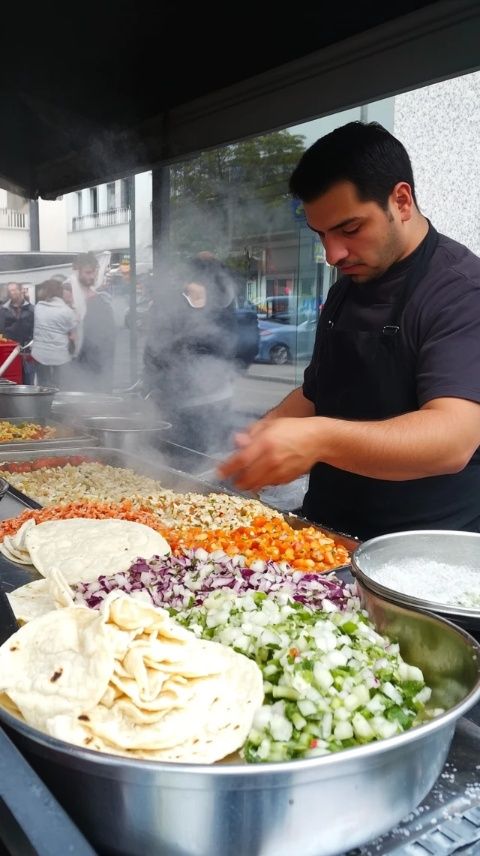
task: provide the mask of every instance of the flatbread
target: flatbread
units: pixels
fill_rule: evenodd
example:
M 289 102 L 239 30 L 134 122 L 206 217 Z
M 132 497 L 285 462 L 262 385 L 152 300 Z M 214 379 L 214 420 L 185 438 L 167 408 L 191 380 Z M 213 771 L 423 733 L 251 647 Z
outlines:
M 263 676 L 255 662 L 218 643 L 202 640 L 175 622 L 165 610 L 141 603 L 121 592 L 116 591 L 109 594 L 98 611 L 76 606 L 53 611 L 26 624 L 0 648 L 0 701 L 11 709 L 14 704 L 28 723 L 57 738 L 89 748 L 135 758 L 202 763 L 212 763 L 238 750 L 246 740 L 256 712 L 263 702 Z
M 47 579 L 36 580 L 6 594 L 12 608 L 17 621 L 25 623 L 41 616 L 56 608 L 56 604 L 53 596 L 51 593 Z
M 35 526 L 35 521 L 31 519 L 24 522 L 20 528 L 14 536 L 4 536 L 3 542 L 0 543 L 0 551 L 11 561 L 22 564 L 31 565 L 31 560 L 30 555 L 26 546 L 25 538 L 28 531 Z
M 5 692 L 20 711 L 25 720 L 31 725 L 45 732 L 50 717 L 67 713 L 71 716 L 79 715 L 86 705 L 95 705 L 100 701 L 114 668 L 114 658 L 109 633 L 101 614 L 92 610 L 74 607 L 50 612 L 25 624 L 0 647 L 0 693 Z
M 99 519 L 75 518 L 71 519 L 44 522 L 29 529 L 25 537 L 25 544 L 31 558 L 32 563 L 42 576 L 48 577 L 52 570 L 60 570 L 68 583 L 94 581 L 101 575 L 109 575 L 128 569 L 136 559 L 141 558 L 148 560 L 155 555 L 164 556 L 170 553 L 170 546 L 159 533 L 144 524 L 118 519 Z

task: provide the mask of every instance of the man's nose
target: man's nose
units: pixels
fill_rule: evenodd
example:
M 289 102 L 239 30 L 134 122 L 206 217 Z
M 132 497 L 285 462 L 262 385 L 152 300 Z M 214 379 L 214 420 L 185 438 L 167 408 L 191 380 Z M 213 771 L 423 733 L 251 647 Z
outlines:
M 329 265 L 336 266 L 348 257 L 348 251 L 341 236 L 333 235 L 325 235 L 323 239 L 326 259 Z

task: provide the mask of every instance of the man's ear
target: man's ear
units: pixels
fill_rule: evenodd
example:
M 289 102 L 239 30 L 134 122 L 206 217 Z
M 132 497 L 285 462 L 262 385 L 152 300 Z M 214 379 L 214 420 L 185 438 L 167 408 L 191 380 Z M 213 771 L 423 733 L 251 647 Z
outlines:
M 390 198 L 393 206 L 400 216 L 400 219 L 405 222 L 411 219 L 415 204 L 411 187 L 408 182 L 398 182 L 393 189 Z

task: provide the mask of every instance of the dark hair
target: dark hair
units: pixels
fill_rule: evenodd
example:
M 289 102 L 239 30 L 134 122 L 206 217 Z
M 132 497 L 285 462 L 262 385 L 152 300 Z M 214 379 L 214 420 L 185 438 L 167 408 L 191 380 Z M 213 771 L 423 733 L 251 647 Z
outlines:
M 54 297 L 63 297 L 63 284 L 55 279 L 51 279 L 41 283 L 41 284 L 37 286 L 37 299 L 46 300 L 50 300 Z
M 98 268 L 98 262 L 94 254 L 90 252 L 86 253 L 82 253 L 77 256 L 73 264 L 74 269 L 79 269 L 87 267 Z
M 388 198 L 397 183 L 404 181 L 409 184 L 416 204 L 413 172 L 409 156 L 402 143 L 377 122 L 365 123 L 355 121 L 340 127 L 318 140 L 304 153 L 290 178 L 289 187 L 292 194 L 304 202 L 311 202 L 326 192 L 335 184 L 342 181 L 348 181 L 355 185 L 361 201 L 375 201 L 385 210 Z

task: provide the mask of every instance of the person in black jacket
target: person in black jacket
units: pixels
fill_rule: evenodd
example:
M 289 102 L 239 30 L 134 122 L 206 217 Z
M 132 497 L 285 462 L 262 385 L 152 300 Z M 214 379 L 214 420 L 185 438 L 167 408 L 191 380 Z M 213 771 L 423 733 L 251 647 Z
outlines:
M 0 332 L 7 338 L 17 342 L 23 346 L 32 340 L 34 323 L 34 308 L 24 297 L 23 289 L 18 283 L 12 282 L 7 284 L 7 290 L 9 298 L 0 308 Z M 23 362 L 23 368 L 24 382 L 31 385 L 34 381 L 34 365 L 27 354 Z
M 164 419 L 173 423 L 175 442 L 193 449 L 204 451 L 213 450 L 223 443 L 230 430 L 230 414 L 233 396 L 234 361 L 237 347 L 237 325 L 235 313 L 235 293 L 233 281 L 224 265 L 209 253 L 202 253 L 191 260 L 184 271 L 171 280 L 169 290 L 157 296 L 144 354 L 144 380 Z

